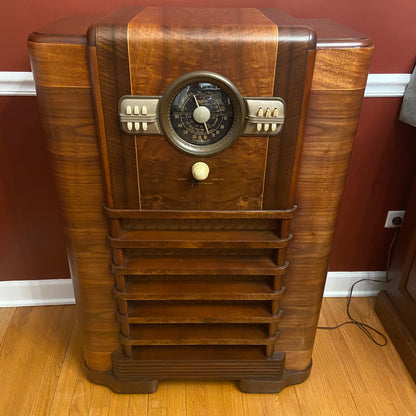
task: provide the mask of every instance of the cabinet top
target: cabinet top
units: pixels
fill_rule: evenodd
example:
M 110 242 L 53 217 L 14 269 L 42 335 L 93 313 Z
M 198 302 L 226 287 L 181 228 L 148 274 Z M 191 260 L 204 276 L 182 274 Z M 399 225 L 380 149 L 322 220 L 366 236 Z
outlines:
M 255 26 L 268 24 L 279 26 L 305 26 L 312 29 L 311 33 L 316 33 L 317 49 L 330 48 L 359 48 L 372 46 L 372 42 L 367 36 L 328 19 L 298 19 L 278 9 L 204 8 L 174 8 L 166 7 L 160 8 L 127 6 L 105 16 L 93 15 L 76 15 L 52 23 L 32 33 L 29 37 L 29 41 L 43 43 L 94 44 L 94 29 L 98 26 L 103 25 L 126 26 L 133 23 L 137 25 L 155 25 L 164 26 L 167 30 L 177 27 L 188 27 L 193 30 L 216 27 L 220 30 L 232 27 L 238 27 L 255 30 Z

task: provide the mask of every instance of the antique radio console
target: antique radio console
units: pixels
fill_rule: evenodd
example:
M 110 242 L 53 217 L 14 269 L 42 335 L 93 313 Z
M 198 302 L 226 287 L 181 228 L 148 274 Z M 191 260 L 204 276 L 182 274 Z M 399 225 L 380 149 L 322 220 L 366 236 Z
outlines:
M 277 392 L 283 387 L 306 380 L 311 368 L 311 356 L 330 250 L 347 166 L 360 110 L 372 47 L 368 38 L 329 21 L 299 20 L 273 9 L 125 8 L 105 17 L 83 16 L 64 20 L 30 35 L 29 48 L 42 117 L 49 136 L 50 150 L 68 241 L 68 251 L 80 322 L 88 378 L 120 392 L 155 392 L 159 380 L 185 379 L 236 380 L 245 392 Z

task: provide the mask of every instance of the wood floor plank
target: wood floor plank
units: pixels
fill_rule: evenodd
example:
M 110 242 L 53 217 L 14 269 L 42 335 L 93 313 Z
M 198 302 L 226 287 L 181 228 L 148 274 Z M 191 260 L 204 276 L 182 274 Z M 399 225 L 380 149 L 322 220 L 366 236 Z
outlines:
M 2 348 L 2 347 L 5 334 L 16 311 L 16 308 L 0 308 L 0 353 Z
M 138 412 L 133 413 L 130 409 L 130 395 L 126 394 L 112 394 L 108 392 L 110 399 L 110 405 L 108 415 L 131 415 L 140 414 L 147 415 L 147 403 L 145 408 L 142 409 L 142 413 L 136 413 Z M 147 399 L 147 395 L 146 396 Z
M 246 394 L 242 396 L 242 397 L 244 413 L 242 413 L 246 416 L 255 415 L 263 416 L 263 410 L 261 402 L 261 395 L 259 394 Z
M 135 395 L 124 395 L 130 397 L 129 404 L 129 410 L 128 415 L 147 415 L 148 413 L 148 409 L 149 395 L 145 394 L 137 394 Z M 110 415 L 121 415 L 124 413 L 110 413 Z M 112 393 L 113 396 L 116 396 L 116 394 Z
M 187 416 L 209 416 L 205 394 L 205 382 L 200 382 L 190 381 L 186 383 L 186 396 Z
M 357 416 L 406 416 L 414 416 L 416 407 L 416 387 L 390 341 L 386 347 L 375 346 L 356 326 L 348 325 L 334 331 L 318 330 L 313 357 L 313 366 L 310 378 L 301 384 L 284 389 L 279 394 L 263 395 L 241 393 L 233 382 L 161 382 L 158 390 L 155 394 L 118 395 L 106 387 L 91 384 L 85 377 L 80 339 L 80 330 L 75 318 L 75 306 L 64 306 L 25 308 L 9 308 L 0 310 L 0 389 L 1 393 L 0 415 L 25 415 L 46 416 L 86 415 L 201 416 L 287 416 Z M 320 325 L 333 325 L 346 319 L 345 308 L 345 299 L 324 299 L 320 321 Z M 373 309 L 373 299 L 354 298 L 351 310 L 355 316 L 378 328 L 382 328 Z
M 339 360 L 332 353 L 335 348 L 331 338 L 331 334 L 323 332 L 318 332 L 317 339 L 319 338 L 319 345 L 317 344 L 313 355 L 315 379 L 317 381 L 312 384 L 312 387 L 315 392 L 316 396 L 321 398 L 318 408 L 322 415 L 352 415 L 359 415 L 353 399 L 346 383 L 339 380 L 343 380 L 344 374 L 339 364 Z M 325 400 L 323 399 L 331 395 L 331 400 Z
M 205 383 L 204 390 L 205 388 L 205 398 L 207 406 L 207 412 L 209 416 L 228 416 L 228 409 L 227 404 L 224 399 L 223 388 L 223 384 L 214 382 L 215 383 Z
M 262 415 L 267 416 L 284 416 L 282 405 L 280 397 L 280 394 L 261 394 L 260 397 L 260 402 L 262 409 Z M 296 415 L 296 413 L 289 413 L 292 414 Z
M 31 414 L 35 415 L 50 414 L 50 411 L 57 387 L 59 378 L 63 365 L 72 331 L 75 318 L 73 308 L 62 307 L 62 310 L 54 332 L 48 345 L 48 352 L 47 356 L 43 358 L 44 362 L 44 368 L 43 373 L 38 382 L 38 386 L 40 394 L 36 396 L 31 409 Z
M 82 363 L 78 368 L 77 378 L 73 392 L 71 403 L 69 409 L 68 416 L 80 415 L 88 415 L 92 398 L 93 391 L 94 385 L 86 379 L 82 366 L 84 365 Z
M 238 389 L 235 383 L 231 382 L 226 382 L 222 384 L 223 388 L 223 392 L 224 400 L 227 405 L 227 416 L 239 416 L 244 415 L 244 411 L 242 398 L 242 394 Z
M 358 327 L 348 324 L 338 335 L 341 342 L 334 343 L 334 352 L 340 358 L 339 365 L 343 371 L 345 383 L 355 398 L 367 395 L 378 398 L 374 405 L 381 414 L 387 409 L 394 414 L 406 414 L 409 405 L 416 409 L 415 395 L 416 388 L 406 369 L 401 361 L 391 341 L 384 347 L 380 347 L 371 342 Z M 358 317 L 366 323 L 384 332 L 382 326 L 373 312 L 373 301 L 368 299 L 356 298 L 352 301 L 351 314 Z M 334 301 L 327 310 L 336 311 Z M 342 310 L 336 318 L 341 323 Z M 401 383 L 396 383 L 399 378 Z M 392 377 L 395 373 L 397 378 Z M 375 380 L 380 381 L 375 384 Z M 327 303 L 331 303 L 330 299 Z
M 284 389 L 278 394 L 261 395 L 261 400 L 263 411 L 264 416 L 277 416 L 281 415 L 284 416 L 289 415 L 298 416 L 302 415 L 302 411 L 299 402 L 295 386 L 291 386 Z
M 149 394 L 148 407 L 148 416 L 167 416 L 168 400 L 168 383 L 162 381 L 159 386 L 156 392 L 150 395 Z
M 79 325 L 77 320 L 75 320 L 72 331 L 71 336 L 66 353 L 65 358 L 60 371 L 56 388 L 50 410 L 50 416 L 64 416 L 68 414 L 70 409 L 74 391 L 76 386 L 79 371 L 82 367 L 83 361 L 82 348 L 79 339 Z M 75 317 L 75 309 L 72 305 L 67 307 L 73 314 Z
M 359 412 L 360 416 L 389 416 L 396 413 L 394 408 L 381 406 L 377 398 L 368 393 L 353 393 L 352 395 L 355 403 Z M 390 413 L 393 411 L 394 413 Z
M 40 397 L 48 401 L 48 393 L 54 388 L 45 377 L 45 373 L 51 375 L 50 370 L 54 367 L 56 356 L 55 354 L 56 344 L 52 341 L 62 314 L 63 306 L 58 306 L 54 308 L 54 313 L 45 313 L 45 307 L 32 307 L 18 308 L 9 325 L 6 332 L 0 358 L 0 367 L 2 371 L 1 389 L 3 398 L 0 402 L 0 414 L 35 415 L 37 404 Z
M 91 399 L 89 411 L 88 416 L 109 416 L 110 400 L 111 395 L 109 393 L 108 388 L 100 385 L 94 385 L 94 387 Z
M 168 399 L 167 416 L 186 415 L 187 411 L 186 406 L 186 382 L 170 382 L 168 385 L 168 389 L 167 393 Z

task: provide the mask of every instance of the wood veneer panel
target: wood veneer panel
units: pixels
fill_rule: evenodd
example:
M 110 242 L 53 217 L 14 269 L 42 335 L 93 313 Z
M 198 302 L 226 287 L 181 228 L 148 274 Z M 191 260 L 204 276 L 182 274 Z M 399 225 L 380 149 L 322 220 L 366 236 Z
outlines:
M 145 95 L 161 95 L 170 83 L 185 73 L 203 69 L 220 73 L 235 84 L 243 96 L 272 96 L 277 48 L 277 26 L 259 11 L 255 9 L 147 8 L 129 23 L 129 46 L 132 90 L 134 94 Z M 262 62 L 253 69 L 246 62 Z M 245 42 L 249 35 L 251 42 Z M 219 33 L 224 41 L 219 40 Z M 180 59 L 177 58 L 180 50 Z
M 89 32 L 89 44 L 95 46 L 96 52 L 91 54 L 92 63 L 96 57 L 97 71 L 92 71 L 91 77 L 94 77 L 94 82 L 99 84 L 99 92 L 96 92 L 96 106 L 103 115 L 105 134 L 105 140 L 102 144 L 107 150 L 108 161 L 104 159 L 103 164 L 109 164 L 111 185 L 106 188 L 111 189 L 114 208 L 139 208 L 139 201 L 135 154 L 135 146 L 133 137 L 123 133 L 119 126 L 118 119 L 118 104 L 119 98 L 132 93 L 130 84 L 127 33 L 127 23 L 137 13 L 137 8 L 132 9 L 127 8 L 126 13 L 122 12 L 113 16 L 113 18 L 107 17 L 95 25 Z M 98 74 L 99 79 L 95 78 Z
M 98 15 L 77 15 L 75 16 L 70 16 L 47 25 L 33 32 L 29 37 L 29 41 L 43 43 L 61 43 L 70 44 L 87 45 L 87 32 L 88 28 L 99 20 L 100 16 Z
M 214 307 L 206 301 L 204 304 L 192 302 L 137 302 L 137 304 L 130 304 L 128 315 L 119 315 L 120 321 L 131 324 L 182 323 L 249 323 L 253 324 L 268 323 L 274 323 L 278 322 L 281 314 L 272 315 L 267 304 L 263 302 L 232 303 L 216 302 Z
M 29 47 L 37 90 L 38 99 L 45 129 L 49 137 L 49 149 L 67 238 L 67 248 L 76 299 L 79 305 L 81 327 L 83 336 L 84 354 L 88 366 L 99 371 L 111 369 L 111 355 L 118 347 L 118 326 L 114 315 L 115 303 L 112 295 L 113 277 L 108 267 L 110 256 L 104 240 L 107 226 L 101 207 L 103 203 L 103 184 L 98 149 L 92 97 L 87 72 L 87 62 L 86 47 L 78 45 L 59 45 L 29 42 Z
M 180 153 L 167 143 L 165 137 L 139 137 L 137 141 L 137 158 L 139 166 L 141 193 L 141 205 L 143 209 L 172 210 L 213 210 L 217 209 L 228 210 L 261 210 L 263 202 L 263 182 L 268 139 L 263 137 L 251 138 L 239 138 L 230 148 L 218 155 L 206 159 L 193 157 Z M 207 180 L 200 182 L 194 180 L 191 173 L 192 165 L 198 161 L 204 161 L 210 166 L 210 174 Z M 244 160 L 246 163 L 237 163 L 236 160 Z
M 305 120 L 311 80 L 311 75 L 314 67 L 316 38 L 313 32 L 307 27 L 286 26 L 279 26 L 279 42 L 273 96 L 280 97 L 285 100 L 286 106 L 285 124 L 282 133 L 277 137 L 270 137 L 267 160 L 267 173 L 265 178 L 264 209 L 284 209 L 293 205 L 296 182 L 297 168 L 296 168 L 302 144 L 303 134 L 303 127 Z M 263 11 L 279 25 L 278 17 L 270 11 Z
M 157 325 L 140 325 L 132 326 L 129 337 L 122 337 L 122 343 L 126 345 L 209 345 L 268 345 L 276 340 L 277 335 L 269 337 L 267 331 L 259 325 L 224 325 L 210 324 L 201 326 L 199 325 L 177 324 L 169 325 L 159 324 Z
M 281 239 L 272 231 L 265 230 L 259 231 L 193 231 L 155 230 L 136 230 L 132 231 L 123 231 L 119 239 L 109 238 L 113 247 L 132 248 L 166 248 L 170 247 L 183 248 L 281 248 L 287 246 L 288 239 Z
M 317 51 L 311 93 L 305 130 L 304 144 L 299 172 L 296 202 L 300 207 L 292 224 L 292 231 L 296 237 L 296 243 L 288 247 L 288 256 L 291 266 L 282 280 L 287 290 L 280 304 L 285 313 L 279 325 L 281 335 L 275 347 L 286 352 L 286 368 L 305 368 L 310 361 L 315 334 L 335 228 L 353 141 L 356 131 L 366 78 L 371 57 L 372 47 L 364 48 L 325 49 Z M 301 346 L 296 340 L 300 338 L 304 340 Z
M 162 95 L 169 84 L 183 74 L 202 69 L 219 73 L 235 84 L 243 96 L 273 96 L 274 77 L 277 48 L 277 26 L 256 9 L 171 9 L 147 8 L 129 23 L 129 50 L 132 93 L 140 95 Z M 142 209 L 262 209 L 264 175 L 268 142 L 268 138 L 241 138 L 228 150 L 208 160 L 211 170 L 210 180 L 194 184 L 190 172 L 192 165 L 199 159 L 185 155 L 173 149 L 166 139 L 140 136 L 136 142 Z M 244 62 L 262 62 L 254 68 Z M 243 165 L 234 162 L 241 157 L 247 162 Z M 251 42 L 246 42 L 247 35 L 251 37 Z M 225 40 L 219 41 L 219 32 Z M 182 52 L 179 60 L 177 50 Z
M 258 211 L 252 210 L 248 211 L 244 210 L 232 211 L 222 211 L 214 210 L 210 211 L 200 210 L 196 211 L 188 210 L 181 211 L 175 210 L 118 210 L 105 207 L 105 211 L 110 218 L 153 219 L 184 219 L 188 220 L 197 219 L 243 219 L 247 220 L 252 219 L 289 219 L 293 218 L 296 208 L 296 207 L 286 210 L 264 210 Z
M 186 359 L 194 361 L 217 360 L 218 356 L 218 348 L 213 347 L 193 346 L 181 346 L 180 348 L 176 348 L 168 346 L 160 346 L 156 347 L 142 347 L 133 350 L 133 358 L 136 360 L 150 361 L 169 360 Z M 263 348 L 251 346 L 246 346 L 244 349 L 244 355 L 246 360 L 264 360 L 265 356 Z M 220 348 L 222 356 L 224 360 L 236 361 L 237 366 L 236 354 L 237 356 L 240 349 L 232 346 L 221 346 Z M 116 356 L 115 359 L 121 359 L 121 356 Z
M 218 274 L 241 275 L 262 275 L 283 274 L 288 265 L 280 266 L 276 266 L 272 260 L 266 256 L 251 257 L 243 256 L 218 256 L 214 257 L 210 256 L 170 257 L 154 257 L 126 258 L 122 266 L 113 265 L 113 271 L 117 274 L 146 274 L 153 275 L 170 274 L 174 275 L 185 274 Z
M 86 89 L 66 88 L 66 94 L 57 93 L 56 89 L 48 87 L 38 87 L 38 97 L 47 132 L 53 137 L 49 144 L 53 170 L 58 189 L 65 230 L 68 238 L 67 248 L 76 297 L 80 309 L 85 348 L 88 365 L 97 369 L 108 369 L 111 364 L 110 355 L 117 347 L 117 324 L 111 311 L 115 306 L 112 296 L 113 277 L 108 268 L 110 256 L 104 240 L 107 232 L 107 225 L 100 206 L 103 202 L 102 179 L 99 159 L 97 154 L 96 131 L 93 121 L 90 90 Z M 79 124 L 74 124 L 73 118 L 77 119 Z
M 279 325 L 281 335 L 276 345 L 277 349 L 286 351 L 286 368 L 306 368 L 310 361 L 317 323 L 334 232 L 353 140 L 356 128 L 361 100 L 364 90 L 347 91 L 334 89 L 333 91 L 321 91 L 313 90 L 311 94 L 298 182 L 298 189 L 296 202 L 300 208 L 293 222 L 292 231 L 296 237 L 296 243 L 288 247 L 288 255 L 291 265 L 283 282 L 287 289 L 281 305 L 285 313 Z M 338 113 L 335 109 L 343 106 L 343 101 L 352 99 L 351 104 Z M 361 55 L 368 63 L 370 53 Z M 296 339 L 303 339 L 302 344 L 296 343 Z M 345 71 L 348 67 L 348 63 L 344 61 Z M 345 98 L 351 94 L 351 99 Z M 337 60 L 337 67 L 341 66 Z
M 278 300 L 282 296 L 283 290 L 275 291 L 269 286 L 267 282 L 260 280 L 251 280 L 235 281 L 230 279 L 218 280 L 184 280 L 180 281 L 176 280 L 146 280 L 148 281 L 137 280 L 129 281 L 125 292 L 117 291 L 116 296 L 121 299 L 128 300 L 218 300 L 224 299 L 235 300 Z
M 86 50 L 85 46 L 79 45 L 56 44 L 28 42 L 30 54 L 32 69 L 36 78 L 36 85 L 63 87 L 77 87 L 90 88 L 88 68 L 86 58 Z
M 340 90 L 344 89 L 346 90 L 361 89 L 365 88 L 368 74 L 369 61 L 372 54 L 372 47 L 355 48 L 323 49 L 318 51 L 315 63 L 317 69 L 314 73 L 312 84 L 312 90 Z M 345 65 L 349 65 L 347 71 Z

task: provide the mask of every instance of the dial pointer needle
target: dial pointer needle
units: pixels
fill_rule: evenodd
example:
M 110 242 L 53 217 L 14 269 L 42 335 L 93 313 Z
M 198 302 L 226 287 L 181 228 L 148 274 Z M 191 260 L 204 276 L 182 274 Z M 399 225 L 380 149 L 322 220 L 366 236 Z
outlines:
M 203 123 L 207 133 L 209 136 L 209 132 L 206 122 Z

